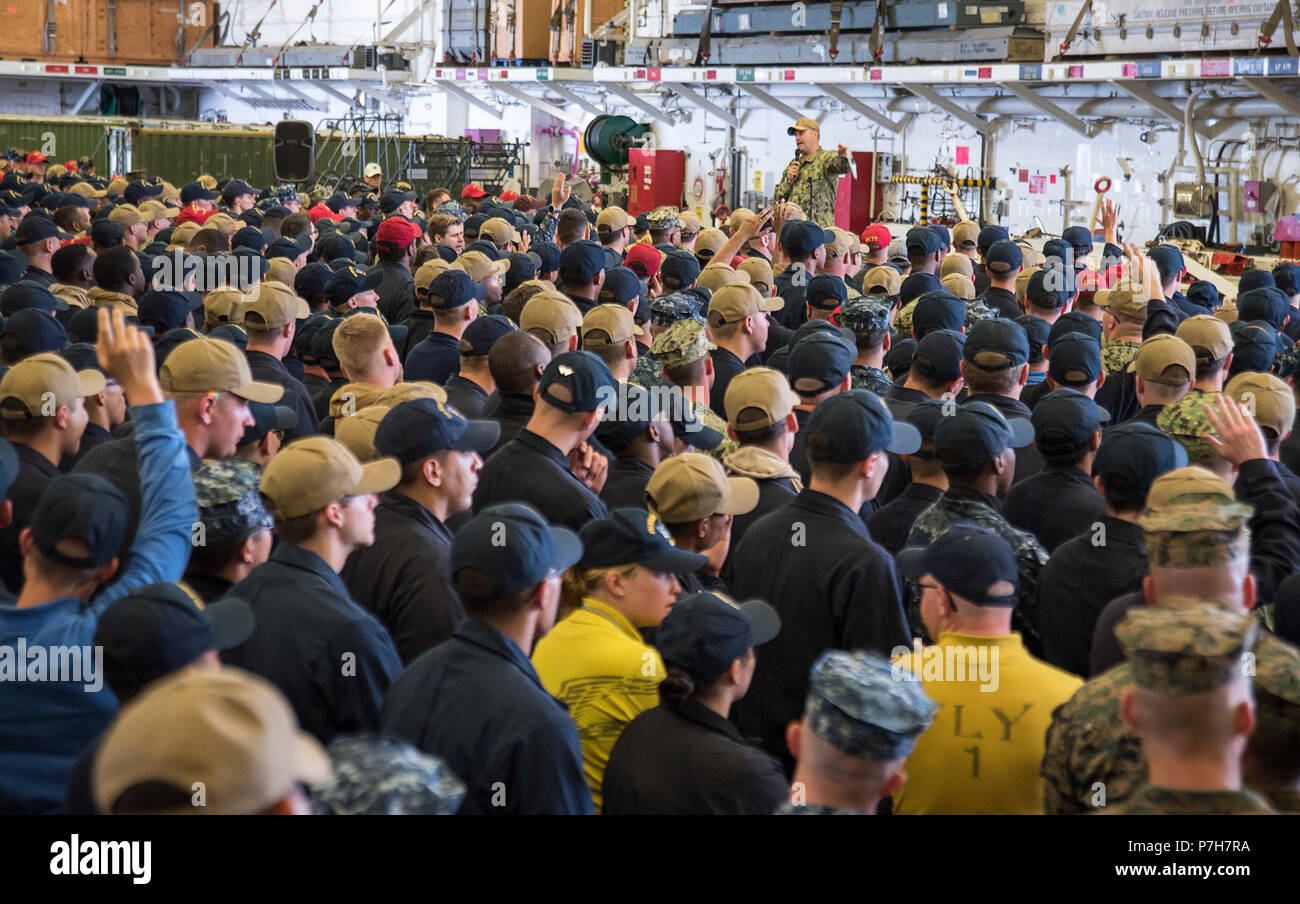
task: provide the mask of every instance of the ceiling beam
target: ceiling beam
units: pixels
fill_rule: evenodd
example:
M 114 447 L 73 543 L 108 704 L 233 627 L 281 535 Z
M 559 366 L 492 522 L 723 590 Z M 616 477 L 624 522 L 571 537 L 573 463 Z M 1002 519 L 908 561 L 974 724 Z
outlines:
M 673 119 L 663 111 L 628 89 L 611 83 L 600 83 L 601 88 L 611 94 L 640 109 L 652 118 L 667 125 L 674 125 Z
M 499 91 L 524 102 L 538 110 L 560 120 L 578 127 L 584 125 L 582 116 L 562 109 L 551 104 L 520 89 L 503 82 L 489 83 L 489 87 L 495 91 Z
M 992 131 L 991 124 L 959 104 L 953 99 L 940 94 L 931 87 L 920 84 L 907 84 L 907 90 L 941 108 L 957 119 L 969 125 L 986 138 L 990 138 Z
M 670 91 L 688 102 L 718 117 L 732 127 L 737 127 L 739 123 L 738 117 L 733 113 L 711 101 L 684 85 L 678 84 L 669 84 L 668 87 Z
M 547 90 L 559 95 L 584 110 L 594 115 L 602 115 L 606 112 L 592 103 L 573 90 L 561 86 L 553 82 L 549 82 L 545 84 Z
M 1062 108 L 1051 100 L 1040 95 L 1032 88 L 1022 83 L 1010 82 L 1000 82 L 999 86 L 1024 100 L 1086 139 L 1091 139 L 1091 135 L 1087 123 Z
M 89 83 L 83 92 L 74 103 L 69 112 L 72 115 L 76 115 L 83 109 L 94 93 L 98 91 L 102 85 L 102 81 L 96 80 Z
M 910 114 L 896 121 L 839 87 L 831 84 L 817 83 L 815 87 L 836 99 L 846 106 L 870 119 L 878 125 L 896 134 L 900 134 L 910 120 Z
M 429 0 L 425 0 L 404 17 L 386 34 L 376 43 L 381 46 L 391 45 L 397 43 L 397 39 L 407 32 L 434 4 Z
M 1181 127 L 1184 122 L 1183 110 L 1169 100 L 1158 95 L 1151 86 L 1132 80 L 1111 80 L 1110 84 L 1138 100 Z M 1199 134 L 1205 137 L 1210 137 L 1210 131 L 1204 122 L 1194 122 L 1193 128 Z
M 788 116 L 792 122 L 804 117 L 800 112 L 778 100 L 766 91 L 748 83 L 742 83 L 744 90 L 764 105 Z
M 1286 91 L 1282 86 L 1267 79 L 1255 78 L 1242 78 L 1241 81 L 1257 93 L 1275 104 L 1289 116 L 1300 116 L 1300 99 Z
M 481 98 L 452 81 L 448 80 L 435 80 L 433 84 L 450 94 L 459 98 L 498 119 L 502 116 L 502 110 L 488 101 Z

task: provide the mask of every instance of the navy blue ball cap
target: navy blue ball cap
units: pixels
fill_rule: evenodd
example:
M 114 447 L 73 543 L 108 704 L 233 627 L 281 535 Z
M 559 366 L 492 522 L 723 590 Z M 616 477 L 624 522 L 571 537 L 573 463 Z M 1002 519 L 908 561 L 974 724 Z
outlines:
M 540 258 L 536 254 L 515 252 L 508 255 L 509 267 L 505 275 L 504 285 L 508 287 L 514 287 L 537 276 Z
M 752 648 L 771 641 L 780 633 L 780 617 L 772 607 L 760 599 L 738 604 L 724 596 L 706 590 L 680 596 L 655 633 L 655 645 L 667 664 L 683 668 L 699 687 L 707 686 L 721 676 L 735 660 L 742 657 Z
M 1151 424 L 1139 421 L 1130 421 L 1110 428 L 1105 431 L 1093 465 L 1093 474 L 1100 479 L 1108 497 L 1130 505 L 1143 503 L 1154 480 L 1165 472 L 1184 467 L 1188 464 L 1188 456 L 1183 445 Z
M 1243 294 L 1252 290 L 1264 287 L 1276 287 L 1276 281 L 1272 272 L 1264 269 L 1252 269 L 1243 273 L 1238 282 L 1238 293 Z
M 242 447 L 261 440 L 272 431 L 285 431 L 294 429 L 297 424 L 297 414 L 293 408 L 249 400 L 248 405 L 254 424 L 245 428 L 238 445 Z
M 834 395 L 818 404 L 808 420 L 806 449 L 810 460 L 837 463 L 863 462 L 872 454 L 882 451 L 904 454 L 914 453 L 921 445 L 921 437 L 917 428 L 906 422 L 896 422 L 877 394 L 864 389 L 854 389 Z
M 1086 395 L 1070 388 L 1059 388 L 1043 396 L 1036 405 L 1031 415 L 1031 422 L 1034 428 L 1037 447 L 1046 455 L 1065 454 L 1082 448 L 1098 430 L 1111 419 L 1109 412 Z
M 664 279 L 672 278 L 678 281 L 683 288 L 692 286 L 700 275 L 701 267 L 697 259 L 692 254 L 678 249 L 667 255 L 661 266 L 661 273 Z
M 396 406 L 383 417 L 375 433 L 374 444 L 381 455 L 395 457 L 403 466 L 419 461 L 444 450 L 485 452 L 495 445 L 500 435 L 500 423 L 490 420 L 469 420 L 436 399 L 422 398 L 404 402 Z
M 293 287 L 296 293 L 310 304 L 315 304 L 323 299 L 326 286 L 333 274 L 328 265 L 321 262 L 314 262 L 306 265 L 295 274 Z
M 65 300 L 52 294 L 47 288 L 31 281 L 20 281 L 7 288 L 0 297 L 0 315 L 7 317 L 22 310 L 35 309 L 51 314 L 57 311 L 67 310 L 69 306 Z
M 123 192 L 123 197 L 127 203 L 138 206 L 143 200 L 159 196 L 164 191 L 164 186 L 160 183 L 149 183 L 142 181 L 133 181 L 128 184 Z
M 253 633 L 256 621 L 252 608 L 241 598 L 230 596 L 206 604 L 187 584 L 158 583 L 137 588 L 110 604 L 99 617 L 94 634 L 94 646 L 103 649 L 105 670 L 113 686 L 137 689 L 190 665 L 205 652 L 229 649 L 246 641 Z
M 946 289 L 942 288 L 927 292 L 918 298 L 912 313 L 913 334 L 921 338 L 936 330 L 960 331 L 965 321 L 967 310 L 964 302 Z
M 904 245 L 906 252 L 909 256 L 916 255 L 930 255 L 938 253 L 943 247 L 943 241 L 934 230 L 924 226 L 920 226 L 909 229 L 904 238 Z
M 942 290 L 943 286 L 937 275 L 923 271 L 919 271 L 910 274 L 902 280 L 900 287 L 900 302 L 905 305 L 929 292 Z
M 1076 259 L 1075 250 L 1072 244 L 1064 239 L 1053 238 L 1046 241 L 1043 246 L 1042 253 L 1046 261 L 1045 268 L 1066 269 L 1073 270 L 1078 269 L 1080 263 Z
M 1094 339 L 1100 344 L 1103 340 L 1103 329 L 1101 323 L 1086 313 L 1078 311 L 1070 311 L 1062 314 L 1055 323 L 1051 324 L 1045 344 L 1051 349 L 1055 346 L 1056 341 L 1066 334 L 1073 333 L 1082 333 Z
M 626 448 L 654 422 L 660 420 L 664 413 L 660 396 L 636 384 L 624 383 L 618 387 L 623 397 L 621 403 L 612 411 L 608 412 L 596 432 L 597 439 L 609 449 L 616 452 Z M 684 411 L 686 405 L 672 405 L 671 409 Z
M 241 179 L 231 179 L 221 190 L 221 196 L 226 199 L 232 199 L 244 195 L 257 195 L 257 190 L 252 187 L 245 181 Z
M 196 292 L 188 292 L 166 289 L 147 292 L 140 299 L 138 303 L 139 316 L 142 322 L 148 322 L 163 332 L 182 326 L 189 315 L 203 305 L 202 296 Z
M 46 216 L 39 216 L 29 215 L 23 219 L 14 233 L 15 245 L 19 247 L 29 244 L 53 238 L 70 239 L 71 235 L 64 233 Z
M 1098 379 L 1102 371 L 1100 344 L 1090 336 L 1077 332 L 1070 332 L 1059 337 L 1055 344 L 1049 345 L 1050 358 L 1048 372 L 1053 381 L 1060 385 L 1070 387 L 1086 386 Z
M 1030 277 L 1026 287 L 1026 299 L 1035 306 L 1047 310 L 1056 310 L 1064 307 L 1074 295 L 1075 280 L 1071 271 L 1064 271 L 1056 267 L 1047 267 L 1035 271 Z
M 436 310 L 452 310 L 476 301 L 482 301 L 486 296 L 486 288 L 473 280 L 469 273 L 458 269 L 449 269 L 439 274 L 428 284 L 427 297 L 429 304 Z
M 1010 544 L 998 534 L 981 527 L 959 525 L 953 527 L 926 546 L 905 548 L 896 556 L 900 571 L 907 579 L 915 581 L 928 574 L 933 576 L 948 592 L 975 605 L 1013 607 L 1017 604 L 1020 585 L 1016 556 Z M 995 585 L 1004 582 L 1012 584 L 1012 593 L 1003 595 L 989 595 L 988 590 Z
M 191 181 L 183 185 L 180 190 L 180 199 L 183 205 L 188 205 L 200 200 L 213 201 L 220 197 L 220 193 L 215 190 L 207 190 L 199 181 Z
M 242 247 L 250 248 L 260 253 L 264 250 L 267 244 L 265 236 L 261 229 L 250 225 L 242 228 L 235 232 L 231 239 L 231 249 Z
M 617 403 L 618 384 L 608 367 L 598 356 L 586 351 L 568 351 L 554 357 L 541 376 L 537 396 L 553 406 L 569 413 L 592 412 L 601 407 L 612 409 Z
M 1026 332 L 1030 351 L 1028 361 L 1032 363 L 1037 363 L 1043 360 L 1043 346 L 1047 345 L 1052 325 L 1045 320 L 1034 315 L 1024 314 L 1013 321 L 1021 326 Z
M 1161 281 L 1166 281 L 1186 269 L 1182 253 L 1176 246 L 1165 244 L 1159 244 L 1147 251 L 1147 257 L 1156 263 Z
M 466 245 L 465 252 L 478 252 L 482 254 L 490 260 L 494 262 L 502 259 L 502 253 L 492 242 L 485 240 L 477 240 Z
M 1007 419 L 997 409 L 985 402 L 969 401 L 957 407 L 936 427 L 933 441 L 938 459 L 946 470 L 959 472 L 977 470 L 1009 448 L 1020 448 L 1030 445 L 1034 439 L 1034 430 L 1030 421 L 1020 418 Z
M 92 222 L 90 233 L 93 244 L 99 248 L 108 248 L 120 246 L 123 242 L 125 233 L 121 224 L 106 218 L 102 218 Z
M 986 270 L 1000 277 L 1004 277 L 1024 266 L 1023 251 L 1019 245 L 1007 239 L 1000 239 L 988 247 L 983 253 L 986 260 Z
M 552 576 L 557 576 L 581 560 L 583 552 L 582 543 L 577 534 L 566 528 L 548 524 L 536 510 L 525 504 L 512 503 L 486 507 L 456 532 L 452 542 L 450 557 L 450 572 L 453 583 L 463 595 L 488 599 L 498 598 L 525 590 Z
M 542 273 L 552 272 L 559 269 L 561 254 L 559 247 L 552 242 L 531 243 L 528 250 L 541 259 L 537 270 Z
M 961 378 L 961 363 L 966 342 L 966 336 L 959 332 L 948 330 L 938 330 L 930 333 L 917 342 L 911 360 L 911 367 L 915 369 L 919 375 L 932 382 L 948 383 Z
M 915 405 L 903 419 L 918 430 L 922 444 L 933 443 L 934 432 L 938 425 L 947 414 L 947 407 L 952 404 L 948 399 L 936 398 L 924 400 Z M 926 459 L 934 459 L 933 449 L 928 451 L 918 447 L 917 451 L 909 454 Z
M 559 268 L 562 273 L 570 273 L 579 280 L 590 281 L 605 268 L 605 256 L 602 246 L 590 240 L 579 240 L 568 245 L 561 251 Z
M 1029 357 L 1028 337 L 1024 328 L 1014 321 L 1003 318 L 988 318 L 975 323 L 967 336 L 963 352 L 963 360 L 984 370 L 1001 370 L 1026 364 Z
M 18 344 L 15 351 L 24 356 L 60 350 L 68 343 L 66 331 L 62 325 L 50 315 L 40 310 L 29 308 L 17 312 L 5 319 L 0 327 L 0 336 L 11 336 L 16 337 Z
M 107 564 L 117 555 L 127 531 L 129 516 L 128 502 L 122 492 L 104 478 L 93 474 L 76 473 L 55 478 L 43 491 L 35 509 L 30 526 L 33 543 L 44 556 L 52 561 L 72 568 L 95 569 Z M 80 540 L 87 548 L 86 556 L 73 555 L 59 548 L 59 544 L 66 540 Z
M 848 302 L 847 287 L 841 278 L 833 274 L 823 273 L 814 275 L 808 282 L 806 293 L 806 302 L 815 308 L 825 310 L 833 310 Z
M 1269 372 L 1273 366 L 1280 347 L 1280 334 L 1268 324 L 1262 321 L 1247 322 L 1238 320 L 1229 325 L 1233 339 L 1233 354 L 1232 369 L 1234 373 L 1244 371 Z
M 835 241 L 834 233 L 809 220 L 793 220 L 783 225 L 780 237 L 780 243 L 793 261 L 802 261 L 813 255 L 818 247 Z
M 1222 297 L 1217 287 L 1208 280 L 1202 279 L 1191 284 L 1188 288 L 1186 294 L 1188 300 L 1212 312 L 1217 311 L 1222 304 Z
M 977 240 L 977 250 L 982 256 L 997 242 L 1009 240 L 1009 232 L 1005 227 L 998 225 L 988 225 L 981 228 Z
M 492 346 L 498 339 L 506 334 L 517 330 L 517 326 L 506 316 L 498 314 L 477 317 L 467 326 L 459 342 L 460 355 L 472 357 L 482 357 L 489 354 Z
M 818 395 L 842 383 L 849 374 L 857 358 L 857 344 L 832 325 L 830 330 L 810 331 L 792 341 L 786 365 L 786 371 L 792 388 L 803 397 Z
M 635 272 L 624 266 L 607 269 L 599 300 L 603 303 L 614 303 L 625 307 L 633 300 L 639 298 L 642 293 L 642 286 L 639 278 Z
M 709 561 L 707 556 L 677 548 L 670 532 L 657 516 L 642 508 L 619 508 L 611 511 L 607 517 L 590 521 L 582 528 L 581 537 L 584 550 L 580 565 L 584 568 L 595 569 L 635 564 L 656 572 L 676 574 L 693 573 Z
M 1091 253 L 1094 245 L 1093 233 L 1086 227 L 1077 225 L 1066 228 L 1062 234 L 1062 239 L 1073 248 L 1077 267 L 1083 264 L 1082 258 Z
M 1239 294 L 1236 301 L 1239 319 L 1245 321 L 1265 321 L 1276 330 L 1280 330 L 1291 310 L 1288 296 L 1275 286 L 1261 286 Z
M 1288 296 L 1293 296 L 1300 292 L 1300 265 L 1288 261 L 1278 265 L 1271 271 L 1276 287 L 1280 289 Z
M 353 297 L 363 292 L 377 288 L 383 280 L 383 272 L 379 267 L 368 272 L 352 262 L 334 270 L 325 286 L 323 298 L 333 305 L 343 304 Z

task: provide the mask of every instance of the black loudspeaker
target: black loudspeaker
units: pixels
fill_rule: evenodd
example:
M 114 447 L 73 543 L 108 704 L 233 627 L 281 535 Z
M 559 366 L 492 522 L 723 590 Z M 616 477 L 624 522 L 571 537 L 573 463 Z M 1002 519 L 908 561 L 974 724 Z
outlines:
M 286 120 L 276 124 L 274 132 L 273 147 L 274 168 L 277 181 L 287 183 L 299 183 L 309 181 L 314 167 L 315 135 L 313 124 L 304 121 Z

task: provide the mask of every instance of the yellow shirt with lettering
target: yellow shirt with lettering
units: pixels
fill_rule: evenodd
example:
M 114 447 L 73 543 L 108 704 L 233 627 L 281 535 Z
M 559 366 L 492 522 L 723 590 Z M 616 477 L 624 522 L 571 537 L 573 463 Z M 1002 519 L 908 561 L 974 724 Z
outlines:
M 897 657 L 894 663 L 919 675 L 927 695 L 940 706 L 931 725 L 922 735 L 903 767 L 908 779 L 894 797 L 895 814 L 1043 814 L 1043 782 L 1039 772 L 1053 709 L 1070 698 L 1083 683 L 1079 678 L 1031 656 L 1024 648 L 1019 633 L 992 637 L 943 632 L 932 646 Z
M 597 813 L 601 811 L 603 775 L 612 747 L 627 724 L 640 713 L 659 704 L 657 687 L 667 672 L 658 651 L 646 644 L 624 615 L 601 602 L 589 598 L 537 643 L 531 659 L 545 689 L 568 706 L 581 740 L 585 774 Z

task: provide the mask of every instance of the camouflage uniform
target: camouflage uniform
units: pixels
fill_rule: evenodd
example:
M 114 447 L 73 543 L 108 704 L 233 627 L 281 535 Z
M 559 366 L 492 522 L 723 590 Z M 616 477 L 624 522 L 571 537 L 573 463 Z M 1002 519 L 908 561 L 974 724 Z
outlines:
M 820 149 L 806 158 L 796 158 L 800 164 L 798 175 L 792 183 L 786 173 L 788 166 L 782 171 L 782 177 L 774 192 L 775 201 L 792 201 L 800 206 L 808 219 L 826 228 L 834 226 L 835 203 L 839 176 L 850 173 L 850 165 L 847 159 L 828 149 Z
M 674 368 L 685 366 L 701 359 L 716 347 L 708 340 L 704 324 L 692 317 L 675 322 L 654 338 L 651 351 L 662 363 L 663 367 Z M 688 418 L 697 418 L 704 427 L 721 434 L 723 441 L 712 449 L 697 447 L 720 460 L 740 447 L 738 443 L 727 436 L 727 423 L 706 405 L 688 405 L 685 413 Z M 683 437 L 689 442 L 689 433 Z
M 859 811 L 817 804 L 796 804 L 785 802 L 779 806 L 773 815 L 866 815 Z
M 1261 630 L 1254 679 L 1256 722 L 1250 744 L 1273 750 L 1300 750 L 1300 649 L 1275 638 Z M 1253 789 L 1259 792 L 1279 812 L 1300 813 L 1300 790 L 1267 787 L 1251 782 Z
M 332 774 L 325 782 L 312 787 L 313 811 L 318 815 L 449 815 L 458 810 L 467 790 L 466 786 L 440 758 L 430 756 L 401 740 L 378 736 L 339 737 L 330 744 L 328 750 L 333 766 Z
M 931 723 L 938 707 L 925 693 L 922 682 L 898 679 L 890 662 L 876 653 L 829 650 L 820 655 L 811 668 L 809 688 L 803 719 L 805 729 L 847 755 L 875 762 L 891 762 L 905 759 L 912 750 L 917 739 Z M 856 812 L 812 802 L 782 804 L 776 815 L 836 815 Z
M 249 530 L 273 529 L 275 521 L 264 506 L 259 489 L 262 469 L 260 465 L 245 459 L 234 457 L 206 463 L 192 473 L 196 499 L 205 531 L 226 535 L 233 535 Z
M 1259 631 L 1256 623 L 1246 615 L 1232 612 L 1213 603 L 1171 604 L 1163 602 L 1158 607 L 1139 607 L 1131 610 L 1115 631 L 1127 657 L 1134 685 L 1169 699 L 1219 689 L 1243 674 Z M 1132 815 L 1164 815 L 1187 814 L 1226 815 L 1274 812 L 1260 796 L 1248 790 L 1220 790 L 1190 791 L 1143 785 L 1128 800 L 1108 812 Z
M 1141 344 L 1138 340 L 1116 339 L 1106 343 L 1101 355 L 1102 366 L 1108 377 L 1117 377 L 1123 374 L 1133 360 Z
M 650 300 L 650 312 L 651 324 L 658 326 L 669 326 L 681 320 L 691 318 L 704 322 L 701 312 L 703 301 L 697 294 L 681 291 L 656 296 Z M 670 385 L 662 372 L 662 364 L 658 356 L 646 350 L 640 354 L 628 381 L 646 388 L 666 387 Z M 676 208 L 657 208 L 654 214 L 664 210 L 672 211 L 675 217 Z
M 1012 526 L 980 495 L 965 490 L 958 495 L 951 489 L 918 516 L 907 539 L 906 546 L 926 546 L 958 524 L 985 528 L 997 534 L 1010 544 L 1017 558 L 1020 586 L 1019 601 L 1013 613 L 1013 628 L 1021 633 L 1027 649 L 1037 656 L 1042 647 L 1037 630 L 1036 598 L 1039 575 L 1050 556 L 1033 535 Z M 907 603 L 908 620 L 913 634 L 929 644 L 930 639 L 920 616 L 919 599 L 912 592 Z
M 1300 364 L 1300 346 L 1293 343 L 1287 346 L 1278 356 L 1274 369 L 1279 378 L 1285 379 L 1296 373 L 1297 368 Z M 1285 334 L 1279 333 L 1279 338 L 1288 338 Z
M 851 388 L 856 389 L 866 389 L 883 396 L 892 386 L 893 382 L 883 370 L 875 367 L 855 364 L 851 366 L 850 372 L 852 381 Z
M 629 377 L 628 382 L 650 389 L 669 385 L 662 372 L 662 365 L 658 357 L 650 352 L 642 351 L 639 355 L 637 362 Z
M 1202 406 L 1216 402 L 1220 393 L 1211 393 L 1197 389 L 1192 389 L 1176 402 L 1164 406 L 1157 418 L 1157 427 L 1183 445 L 1190 460 L 1194 462 L 1209 456 L 1213 450 L 1203 436 L 1215 433 Z
M 893 328 L 900 338 L 911 338 L 913 333 L 912 326 L 912 315 L 916 305 L 915 299 L 901 308 L 895 315 L 893 321 Z

